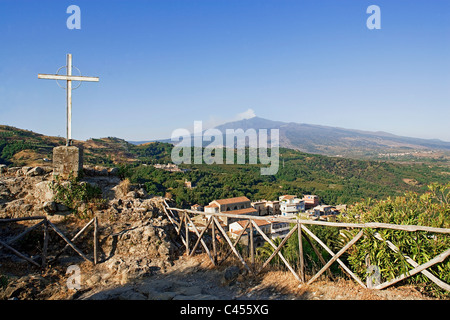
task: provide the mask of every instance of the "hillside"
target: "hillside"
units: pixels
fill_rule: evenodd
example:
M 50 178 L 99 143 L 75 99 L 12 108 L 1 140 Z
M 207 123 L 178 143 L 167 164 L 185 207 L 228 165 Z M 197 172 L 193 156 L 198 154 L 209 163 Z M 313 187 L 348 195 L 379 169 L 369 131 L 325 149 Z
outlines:
M 52 160 L 52 149 L 57 146 L 65 145 L 65 139 L 60 137 L 55 137 L 47 136 L 29 131 L 8 126 L 0 125 L 0 164 L 6 164 L 14 166 L 20 166 L 27 165 L 31 166 L 44 164 L 48 160 Z M 121 163 L 133 163 L 141 156 L 151 156 L 159 153 L 160 143 L 152 143 L 141 146 L 136 146 L 127 142 L 122 139 L 111 137 L 106 138 L 92 139 L 86 141 L 74 140 L 74 145 L 84 149 L 84 158 L 85 164 L 94 165 L 112 166 Z
M 362 198 L 379 198 L 398 195 L 408 191 L 423 192 L 428 184 L 433 182 L 446 183 L 450 182 L 450 167 L 438 164 L 403 164 L 380 161 L 360 160 L 311 154 L 285 148 L 280 148 L 280 168 L 275 176 L 260 176 L 260 165 L 182 165 L 188 172 L 170 172 L 154 168 L 150 164 L 171 162 L 172 144 L 157 142 L 135 145 L 118 138 L 108 138 L 74 141 L 76 145 L 84 148 L 85 165 L 118 166 L 122 168 L 122 174 L 127 177 L 134 183 L 144 185 L 149 193 L 162 196 L 169 192 L 179 205 L 188 206 L 195 203 L 206 204 L 214 199 L 245 195 L 252 199 L 274 199 L 283 194 L 317 194 L 325 204 L 351 203 Z M 7 126 L 0 126 L 0 162 L 11 166 L 34 165 L 42 165 L 44 157 L 51 160 L 53 147 L 64 144 L 64 138 L 51 137 Z M 194 188 L 188 189 L 183 185 L 186 180 L 192 182 Z
M 188 206 L 195 203 L 205 205 L 216 199 L 246 195 L 250 199 L 264 199 L 273 200 L 284 194 L 317 194 L 322 201 L 327 204 L 349 204 L 365 198 L 371 198 L 380 199 L 384 197 L 399 195 L 407 191 L 422 192 L 426 191 L 426 185 L 433 182 L 448 183 L 450 179 L 450 168 L 438 166 L 418 165 L 408 165 L 374 161 L 335 158 L 318 155 L 312 155 L 289 149 L 281 149 L 281 162 L 278 174 L 271 176 L 264 176 L 260 175 L 259 165 L 182 165 L 190 171 L 184 172 L 170 172 L 156 169 L 150 166 L 128 167 L 127 175 L 133 183 L 138 183 L 146 186 L 148 192 L 163 196 L 169 193 L 180 206 Z M 186 188 L 184 184 L 186 180 L 191 181 L 194 188 Z

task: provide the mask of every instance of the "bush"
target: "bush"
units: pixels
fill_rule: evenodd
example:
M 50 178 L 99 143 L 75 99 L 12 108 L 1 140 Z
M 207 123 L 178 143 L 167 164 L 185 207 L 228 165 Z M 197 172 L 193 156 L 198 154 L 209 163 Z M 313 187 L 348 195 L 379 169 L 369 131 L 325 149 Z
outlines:
M 370 265 L 378 266 L 383 281 L 390 280 L 414 268 L 405 260 L 404 255 L 408 256 L 420 265 L 429 261 L 437 255 L 450 248 L 450 235 L 420 231 L 414 232 L 385 229 L 364 229 L 364 235 L 349 251 L 348 259 L 354 270 L 363 280 L 368 277 L 366 261 L 368 259 Z M 378 222 L 395 224 L 416 225 L 444 228 L 450 228 L 450 184 L 443 185 L 433 184 L 428 187 L 429 192 L 421 195 L 411 192 L 404 195 L 380 201 L 368 200 L 354 204 L 347 210 L 346 222 L 362 223 L 373 222 Z M 450 296 L 450 293 L 444 291 L 423 275 L 417 274 L 403 281 L 421 286 L 428 292 L 438 296 Z M 446 283 L 450 283 L 450 263 L 448 259 L 427 269 L 431 273 Z M 375 231 L 384 239 L 391 242 L 400 249 L 398 253 L 393 252 L 386 243 L 375 238 Z
M 55 201 L 63 204 L 72 210 L 73 213 L 77 214 L 81 218 L 89 218 L 89 211 L 92 213 L 104 204 L 104 200 L 102 198 L 102 194 L 101 190 L 98 186 L 94 186 L 86 182 L 80 182 L 79 179 L 72 176 L 67 181 L 63 181 L 57 176 L 55 181 L 50 182 L 50 189 L 55 193 Z

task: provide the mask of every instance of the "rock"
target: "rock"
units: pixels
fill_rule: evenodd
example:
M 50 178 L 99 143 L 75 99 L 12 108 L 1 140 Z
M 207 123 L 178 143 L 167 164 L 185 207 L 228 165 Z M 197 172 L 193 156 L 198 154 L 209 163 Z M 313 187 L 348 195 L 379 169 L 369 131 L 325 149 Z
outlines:
M 12 174 L 16 174 L 17 171 L 21 170 L 21 167 L 12 167 L 8 168 L 8 173 Z
M 48 201 L 44 203 L 42 209 L 47 213 L 51 214 L 56 212 L 57 210 L 57 204 L 53 201 Z
M 70 208 L 63 204 L 59 203 L 56 204 L 57 210 L 57 211 L 62 212 L 70 212 L 71 210 Z
M 177 294 L 174 292 L 169 291 L 167 292 L 159 292 L 151 294 L 149 294 L 148 299 L 151 300 L 172 300 Z
M 89 278 L 86 282 L 86 285 L 89 287 L 93 287 L 99 284 L 99 283 L 102 279 L 101 275 L 95 274 L 93 276 Z
M 41 182 L 36 184 L 34 190 L 34 197 L 39 201 L 44 202 L 53 201 L 54 195 L 53 191 L 50 189 L 49 182 L 47 181 L 43 181 Z
M 115 167 L 113 169 L 112 167 L 109 171 L 109 175 L 112 176 L 118 176 L 119 174 L 119 169 Z
M 192 296 L 202 294 L 202 288 L 197 286 L 189 286 L 187 287 L 181 287 L 177 289 L 176 290 L 177 295 Z
M 196 294 L 198 295 L 188 296 L 189 300 L 219 300 L 219 298 L 215 296 L 206 294 Z
M 133 199 L 137 197 L 137 193 L 135 191 L 131 191 L 127 193 L 126 198 L 131 198 Z
M 31 167 L 25 166 L 21 168 L 22 175 L 26 175 L 28 172 L 29 171 L 33 168 Z
M 141 293 L 137 292 L 133 290 L 129 290 L 119 295 L 119 300 L 147 300 L 147 297 Z
M 225 285 L 233 285 L 237 279 L 240 273 L 240 271 L 239 267 L 235 266 L 231 266 L 226 269 L 222 278 L 222 284 Z
M 39 167 L 35 167 L 27 171 L 26 174 L 28 176 L 37 176 L 45 174 L 45 170 L 42 168 L 38 166 Z

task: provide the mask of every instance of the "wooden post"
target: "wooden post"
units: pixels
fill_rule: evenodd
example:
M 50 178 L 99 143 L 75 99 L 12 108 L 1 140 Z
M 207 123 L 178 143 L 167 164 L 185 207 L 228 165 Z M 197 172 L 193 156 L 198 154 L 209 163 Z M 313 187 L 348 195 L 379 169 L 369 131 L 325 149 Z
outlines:
M 96 265 L 98 262 L 98 222 L 97 217 L 94 217 L 94 264 Z
M 304 259 L 303 250 L 302 237 L 301 224 L 299 223 L 297 223 L 298 238 L 299 252 L 299 266 L 300 280 L 301 278 L 302 282 L 305 282 L 305 277 L 304 270 L 305 272 L 304 265 Z
M 48 242 L 48 223 L 46 218 L 44 221 L 43 227 L 44 225 L 44 237 L 43 241 L 42 260 L 42 268 L 46 268 L 47 264 L 47 260 Z
M 189 229 L 187 217 L 187 213 L 188 212 L 184 211 L 184 216 L 185 230 L 186 236 L 185 234 L 186 240 L 186 255 L 189 256 Z M 181 230 L 181 225 L 180 228 Z
M 254 267 L 255 262 L 254 249 L 254 245 L 253 230 L 253 226 L 250 220 L 249 219 L 250 231 L 249 229 L 250 235 L 249 234 L 250 244 L 249 248 L 250 252 L 250 256 L 252 267 Z
M 213 253 L 214 265 L 218 264 L 217 263 L 217 255 L 216 240 L 215 223 L 213 222 L 211 226 L 211 230 L 212 242 Z M 209 224 L 211 223 L 212 219 L 212 217 L 210 217 L 208 223 Z

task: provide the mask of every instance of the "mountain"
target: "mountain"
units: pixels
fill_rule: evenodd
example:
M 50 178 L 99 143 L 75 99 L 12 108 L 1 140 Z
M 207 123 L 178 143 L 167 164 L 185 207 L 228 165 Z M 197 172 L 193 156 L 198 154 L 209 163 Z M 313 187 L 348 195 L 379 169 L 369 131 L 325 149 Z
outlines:
M 223 139 L 225 145 L 226 137 L 225 133 L 227 129 L 241 129 L 245 131 L 249 129 L 254 129 L 257 131 L 261 129 L 279 129 L 280 147 L 288 148 L 310 153 L 332 156 L 338 156 L 358 158 L 378 159 L 399 157 L 404 160 L 410 158 L 417 157 L 437 158 L 443 156 L 450 157 L 450 143 L 436 139 L 424 139 L 400 136 L 385 132 L 380 131 L 374 132 L 319 125 L 290 122 L 274 121 L 258 117 L 252 118 L 227 123 L 214 127 L 219 130 L 224 134 Z M 158 141 L 171 143 L 170 139 Z M 205 147 L 210 142 L 205 142 Z

